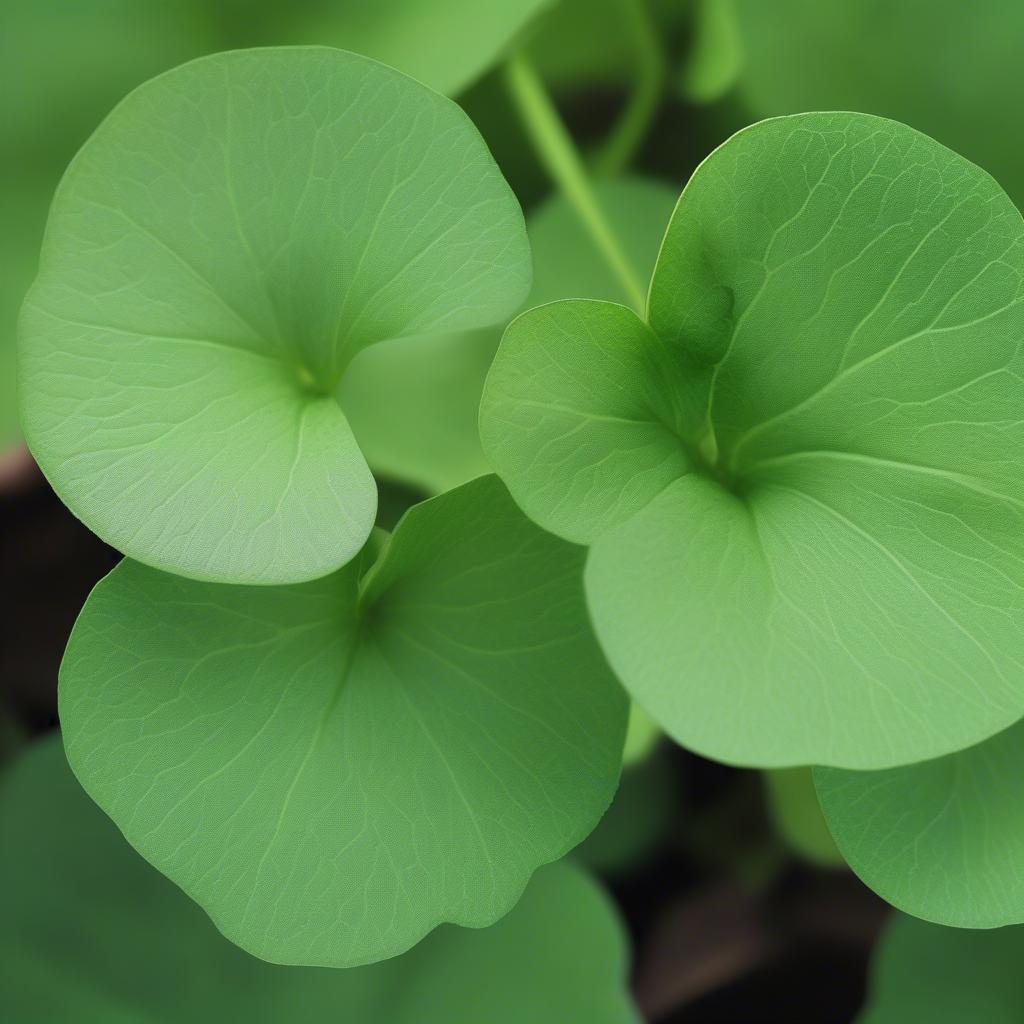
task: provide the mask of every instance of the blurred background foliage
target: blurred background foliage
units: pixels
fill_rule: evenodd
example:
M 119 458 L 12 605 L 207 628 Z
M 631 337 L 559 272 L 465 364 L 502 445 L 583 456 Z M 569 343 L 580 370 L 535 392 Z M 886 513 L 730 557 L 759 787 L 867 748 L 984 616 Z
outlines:
M 0 827 L 0 953 L 4 962 L 0 1017 L 14 1021 L 328 1020 L 340 1005 L 358 1021 L 626 1021 L 634 1017 L 625 997 L 626 935 L 633 945 L 632 993 L 643 1019 L 654 1021 L 843 1021 L 871 1022 L 1020 1021 L 1024 1008 L 1014 966 L 1024 945 L 1024 928 L 962 933 L 891 914 L 869 975 L 869 957 L 888 911 L 845 870 L 820 814 L 808 768 L 758 773 L 712 764 L 666 743 L 639 708 L 632 713 L 620 793 L 599 827 L 566 864 L 540 871 L 521 906 L 486 934 L 446 928 L 398 961 L 349 973 L 270 967 L 225 943 L 193 904 L 142 862 L 76 787 L 54 737 L 56 668 L 72 621 L 88 589 L 117 559 L 57 503 L 18 441 L 14 336 L 18 308 L 33 275 L 49 201 L 70 158 L 108 111 L 135 85 L 179 63 L 225 48 L 321 43 L 380 58 L 456 99 L 476 123 L 524 207 L 536 266 L 529 306 L 571 296 L 630 302 L 572 201 L 552 180 L 518 117 L 503 65 L 512 52 L 525 53 L 577 147 L 597 204 L 637 280 L 646 282 L 679 191 L 698 162 L 733 132 L 762 117 L 811 110 L 850 109 L 890 116 L 926 132 L 989 170 L 1017 202 L 1024 200 L 1024 150 L 1016 126 L 1024 88 L 1024 3 L 1014 0 L 323 0 L 8 0 L 0 36 L 0 221 L 0 561 L 6 605 L 0 649 Z M 380 524 L 390 528 L 408 505 L 486 471 L 475 428 L 480 389 L 504 324 L 481 332 L 381 343 L 355 359 L 338 396 L 381 484 Z M 579 865 L 604 879 L 614 907 Z

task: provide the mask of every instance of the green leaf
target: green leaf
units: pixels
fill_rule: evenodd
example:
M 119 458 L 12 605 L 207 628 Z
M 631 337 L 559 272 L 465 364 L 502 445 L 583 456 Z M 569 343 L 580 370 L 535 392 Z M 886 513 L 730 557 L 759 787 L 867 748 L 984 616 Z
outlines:
M 763 773 L 768 806 L 778 832 L 789 848 L 809 862 L 824 867 L 841 866 L 844 861 L 829 830 L 818 802 L 811 770 L 805 767 L 769 770 Z
M 275 43 L 312 43 L 340 46 L 390 64 L 441 93 L 455 96 L 496 63 L 536 15 L 552 5 L 553 0 L 404 0 L 375 0 L 371 3 L 355 3 L 344 0 L 303 0 L 287 6 L 273 5 L 279 16 L 268 28 L 267 38 Z
M 123 101 L 76 157 L 53 202 L 38 278 L 21 317 L 22 424 L 34 454 L 64 503 L 104 540 L 141 562 L 194 578 L 228 582 L 288 583 L 317 578 L 348 562 L 361 548 L 373 523 L 374 483 L 333 391 L 354 353 L 381 340 L 482 326 L 517 308 L 531 272 L 521 211 L 474 128 L 456 105 L 381 64 L 343 51 L 298 48 L 231 52 L 195 61 L 147 83 Z
M 1020 781 L 1024 773 L 1024 724 L 1019 723 L 980 744 L 942 758 L 884 771 L 863 772 L 817 769 L 814 776 L 823 811 L 843 855 L 862 880 L 890 903 L 915 916 L 949 926 L 987 928 L 1024 922 L 1024 880 L 1019 867 L 1024 860 L 1024 810 Z
M 489 471 L 481 448 L 477 426 L 480 394 L 500 336 L 496 329 L 422 338 L 397 339 L 374 345 L 359 353 L 341 382 L 338 397 L 361 450 L 375 473 L 397 480 L 407 481 L 429 493 L 440 493 Z
M 559 194 L 533 211 L 527 223 L 534 264 L 534 281 L 526 306 L 534 306 L 569 298 L 593 298 L 625 303 L 628 299 L 619 276 L 614 273 L 596 247 L 572 205 Z M 657 180 L 636 176 L 597 179 L 593 184 L 594 195 L 621 248 L 624 260 L 640 279 L 646 279 L 653 270 L 664 233 L 677 199 L 674 189 Z
M 1020 985 L 1020 965 L 1024 950 L 1024 928 L 1006 928 L 987 932 L 944 928 L 897 914 L 888 922 L 872 960 L 868 1004 L 857 1020 L 857 1024 L 962 1024 L 968 1020 L 990 1024 L 1017 1024 L 1024 1016 L 1024 992 Z
M 2 83 L 0 90 L 0 119 L 5 127 L 0 147 L 4 170 L 29 168 L 57 172 L 115 102 L 143 80 L 174 65 L 215 48 L 214 34 L 202 6 L 191 0 L 163 0 L 159 3 L 140 3 L 136 0 L 34 0 L 6 5 L 0 48 Z M 55 178 L 47 182 L 50 189 L 57 183 Z
M 360 447 L 375 472 L 439 493 L 488 471 L 478 434 L 478 412 L 483 385 L 501 334 L 496 330 L 388 341 L 359 352 L 342 380 L 339 397 Z M 534 281 L 528 305 L 579 296 L 626 301 L 619 282 L 595 248 L 570 203 L 556 195 L 536 209 L 526 222 L 534 263 Z M 653 268 L 660 242 L 675 202 L 675 193 L 663 184 L 636 176 L 595 182 L 595 195 L 622 244 L 626 260 L 645 278 Z
M 373 546 L 337 574 L 305 584 L 272 588 L 201 584 L 125 561 L 94 589 L 73 632 L 61 671 L 60 712 L 70 764 L 85 787 L 143 855 L 199 902 L 229 938 L 258 955 L 277 962 L 348 966 L 396 955 L 444 920 L 478 927 L 494 921 L 511 908 L 533 870 L 575 846 L 596 824 L 616 789 L 625 732 L 626 700 L 599 653 L 587 620 L 580 576 L 584 552 L 539 530 L 521 515 L 496 477 L 488 475 L 408 511 L 372 569 Z
M 646 7 L 662 39 L 666 43 L 684 27 L 691 15 L 691 0 L 558 0 L 539 22 L 526 44 L 530 57 L 547 83 L 557 91 L 578 94 L 588 89 L 611 89 L 633 86 L 637 73 L 638 56 L 632 31 L 630 5 Z
M 8 5 L 0 38 L 0 117 L 5 129 L 0 144 L 0 221 L 5 226 L 0 241 L 0 450 L 20 440 L 15 397 L 15 344 L 18 310 L 35 273 L 39 247 L 50 201 L 64 164 L 110 108 L 124 93 L 149 76 L 214 47 L 211 32 L 192 0 L 168 0 L 164 3 L 139 5 L 136 0 L 37 0 Z
M 542 527 L 590 547 L 586 572 L 587 599 L 601 646 L 631 695 L 677 742 L 722 761 L 767 767 L 819 764 L 876 769 L 937 756 L 981 740 L 1014 722 L 1024 710 L 1024 354 L 1024 223 L 1011 202 L 987 174 L 910 128 L 864 114 L 804 114 L 760 123 L 734 136 L 700 166 L 679 200 L 652 279 L 647 323 L 618 304 L 576 301 L 541 306 L 515 320 L 503 338 L 481 400 L 481 431 L 485 451 L 523 509 Z
M 774 0 L 735 0 L 746 61 L 738 85 L 739 100 L 758 117 L 810 110 L 862 110 L 913 124 L 991 171 L 1018 203 L 1024 201 L 1024 148 L 1006 127 L 1007 112 L 1024 106 L 1024 78 L 1020 73 L 1020 51 L 1024 28 L 1024 6 L 1016 0 L 987 0 L 979 5 L 954 0 Z
M 735 4 L 736 0 L 697 0 L 694 13 L 694 33 L 682 70 L 680 85 L 683 95 L 694 103 L 710 103 L 722 97 L 733 85 L 743 66 L 743 41 L 740 35 Z
M 220 937 L 201 910 L 139 858 L 74 782 L 57 741 L 43 741 L 27 752 L 5 779 L 0 796 L 0 829 L 6 839 L 0 848 L 0 977 L 6 1018 L 24 1024 L 76 1021 L 80 1024 L 210 1022 L 346 1021 L 352 1024 L 421 1024 L 426 1020 L 458 1024 L 510 1024 L 546 1020 L 633 1024 L 637 1019 L 626 994 L 624 934 L 607 899 L 582 872 L 563 862 L 539 870 L 518 905 L 503 921 L 484 931 L 442 928 L 405 956 L 377 965 L 344 971 L 278 967 L 250 957 Z

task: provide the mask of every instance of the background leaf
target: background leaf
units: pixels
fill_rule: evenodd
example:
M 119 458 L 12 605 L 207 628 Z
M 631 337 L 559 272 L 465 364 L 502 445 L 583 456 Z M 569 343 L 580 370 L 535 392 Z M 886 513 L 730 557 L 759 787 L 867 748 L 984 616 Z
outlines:
M 1019 867 L 1024 860 L 1024 805 L 1021 800 L 1021 779 L 1024 774 L 1024 724 L 1019 723 L 980 744 L 942 758 L 885 771 L 862 772 L 816 769 L 815 776 L 823 811 L 844 857 L 865 883 L 898 908 L 926 920 L 959 927 L 988 928 L 1024 922 L 1024 884 Z
M 845 864 L 821 811 L 815 789 L 811 769 L 804 767 L 770 770 L 763 773 L 768 806 L 779 834 L 789 847 L 806 860 L 822 867 L 840 866 Z
M 20 439 L 15 396 L 15 341 L 18 310 L 36 270 L 38 252 L 50 199 L 65 164 L 107 111 L 130 89 L 154 74 L 215 47 L 212 27 L 192 0 L 170 0 L 157 4 L 140 4 L 134 0 L 33 0 L 8 4 L 0 37 L 0 117 L 5 129 L 0 144 L 0 217 L 5 228 L 0 243 L 0 450 Z
M 602 660 L 586 619 L 580 575 L 584 553 L 541 531 L 524 518 L 492 475 L 415 507 L 399 523 L 380 560 L 363 580 L 372 551 L 331 577 L 291 587 L 244 587 L 197 583 L 126 561 L 93 590 L 72 636 L 61 673 L 60 714 L 70 763 L 85 787 L 145 856 L 204 906 L 227 936 L 257 955 L 277 962 L 347 966 L 395 956 L 443 920 L 481 927 L 511 908 L 533 870 L 574 847 L 597 823 L 617 785 L 625 729 L 626 699 Z
M 0 795 L 0 824 L 6 840 L 0 850 L 0 870 L 5 881 L 0 898 L 0 969 L 6 1012 L 22 1024 L 73 1020 L 82 1024 L 245 1021 L 259 1022 L 344 1020 L 356 1024 L 420 1024 L 425 1020 L 462 1024 L 520 1024 L 525 1020 L 592 1021 L 598 1024 L 632 1024 L 637 1020 L 625 991 L 625 956 L 623 932 L 607 900 L 582 872 L 565 862 L 539 870 L 519 905 L 502 922 L 484 931 L 443 927 L 405 956 L 374 966 L 342 971 L 278 967 L 249 956 L 221 938 L 200 909 L 140 859 L 80 789 L 66 766 L 56 737 L 29 750 L 6 777 Z
M 816 110 L 857 110 L 886 116 L 908 123 L 960 152 L 992 173 L 1018 203 L 1024 201 L 1024 151 L 1006 125 L 1008 113 L 1024 104 L 1024 82 L 1019 72 L 1021 46 L 1024 41 L 1024 6 L 1014 0 L 990 0 L 969 4 L 952 0 L 772 0 L 736 0 L 746 59 L 739 85 L 739 99 L 757 117 Z
M 743 44 L 737 19 L 735 0 L 695 0 L 693 37 L 682 68 L 680 86 L 685 97 L 695 103 L 707 103 L 716 101 L 731 88 L 743 66 Z
M 883 933 L 872 962 L 869 1000 L 866 1009 L 857 1019 L 857 1024 L 959 1024 L 965 1021 L 984 1021 L 988 1024 L 1016 1024 L 1024 1015 L 1024 994 L 1019 983 L 1021 957 L 1024 952 L 1024 928 L 1007 928 L 990 931 L 973 931 L 945 928 L 895 913 Z
M 554 0 L 416 0 L 375 0 L 366 3 L 347 0 L 298 0 L 284 8 L 274 3 L 271 9 L 278 14 L 267 27 L 266 37 L 275 43 L 326 44 L 361 53 L 397 68 L 440 92 L 454 97 L 498 61 L 537 15 L 553 5 Z
M 107 542 L 145 563 L 201 579 L 269 583 L 312 579 L 342 565 L 360 549 L 372 524 L 376 491 L 332 389 L 355 351 L 386 338 L 473 327 L 499 319 L 519 304 L 529 281 L 528 250 L 519 207 L 471 123 L 455 105 L 381 64 L 327 48 L 235 51 L 195 61 L 140 87 L 102 125 L 70 167 L 52 208 L 38 279 L 27 301 L 20 328 L 24 429 L 36 458 L 65 503 Z

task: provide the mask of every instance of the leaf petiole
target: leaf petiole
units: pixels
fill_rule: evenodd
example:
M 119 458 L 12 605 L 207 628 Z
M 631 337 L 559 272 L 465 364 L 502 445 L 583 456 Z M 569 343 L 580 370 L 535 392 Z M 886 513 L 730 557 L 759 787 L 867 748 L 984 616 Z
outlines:
M 632 94 L 604 144 L 591 163 L 595 175 L 614 175 L 622 172 L 631 162 L 637 150 L 643 142 L 659 104 L 667 72 L 665 56 L 646 0 L 619 0 L 624 22 L 635 57 L 636 80 Z
M 522 51 L 511 55 L 504 68 L 504 75 L 510 95 L 528 134 L 548 172 L 571 203 L 605 260 L 620 282 L 635 309 L 642 314 L 645 306 L 645 291 L 628 261 L 595 196 L 578 151 L 533 66 Z

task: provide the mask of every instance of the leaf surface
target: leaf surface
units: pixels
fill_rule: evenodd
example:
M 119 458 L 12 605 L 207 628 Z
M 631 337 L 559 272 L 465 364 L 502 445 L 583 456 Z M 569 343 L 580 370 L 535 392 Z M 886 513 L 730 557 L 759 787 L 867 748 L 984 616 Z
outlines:
M 806 114 L 763 122 L 734 136 L 702 163 L 678 202 L 652 278 L 646 322 L 618 304 L 575 301 L 544 305 L 521 316 L 507 330 L 485 386 L 481 420 L 484 449 L 523 510 L 545 528 L 590 548 L 586 572 L 588 602 L 599 639 L 613 667 L 637 702 L 680 743 L 721 761 L 766 767 L 823 764 L 852 768 L 888 768 L 960 749 L 1004 729 L 1024 711 L 1024 402 L 1020 386 L 1024 373 L 1024 224 L 1018 211 L 988 174 L 906 126 L 862 114 Z
M 1021 800 L 1021 779 L 1024 774 L 1024 724 L 1017 724 L 975 746 L 938 759 L 883 771 L 867 772 L 815 769 L 816 785 L 826 819 L 842 854 L 862 880 L 889 902 L 908 913 L 939 924 L 982 929 L 1024 923 L 1024 884 L 1019 867 L 1024 859 L 1024 807 Z
M 338 395 L 360 447 L 374 472 L 410 482 L 436 494 L 490 470 L 479 440 L 478 415 L 483 385 L 501 335 L 497 329 L 462 334 L 403 339 L 381 343 L 360 352 L 342 378 Z M 560 298 L 587 297 L 626 301 L 622 288 L 597 251 L 570 204 L 558 194 L 539 206 L 527 219 L 527 231 L 533 256 L 534 278 L 527 307 Z M 649 275 L 676 198 L 672 189 L 659 182 L 637 176 L 596 181 L 593 192 L 622 244 L 625 258 L 642 279 Z
M 983 1021 L 987 1024 L 1015 1024 L 1024 1017 L 1024 992 L 1020 984 L 1020 964 L 1024 948 L 1024 927 L 977 931 L 941 927 L 895 913 L 886 927 L 873 954 L 867 1005 L 855 1024 L 961 1024 L 965 1021 Z
M 75 627 L 61 671 L 60 712 L 70 764 L 85 787 L 143 855 L 199 902 L 229 938 L 267 960 L 347 967 L 396 955 L 444 920 L 478 927 L 492 923 L 512 907 L 534 869 L 571 849 L 595 826 L 616 788 L 625 733 L 626 700 L 599 653 L 587 620 L 581 582 L 583 552 L 541 531 L 522 516 L 496 478 L 489 475 L 414 508 L 403 518 L 372 569 L 373 547 L 336 574 L 309 583 L 282 587 L 240 587 L 189 581 L 126 560 L 96 587 Z
M 381 964 L 348 970 L 279 967 L 251 957 L 225 940 L 196 905 L 140 859 L 78 786 L 65 764 L 59 741 L 47 739 L 28 751 L 5 778 L 0 793 L 0 824 L 5 838 L 0 857 L 5 884 L 0 895 L 0 969 L 6 1013 L 21 1024 L 49 1024 L 55 1020 L 110 1024 L 172 1024 L 242 1019 L 258 1024 L 289 1020 L 309 1022 L 344 1020 L 353 1024 L 421 1024 L 426 1020 L 462 1024 L 517 1024 L 529 1020 L 575 1020 L 607 1024 L 634 1024 L 637 1018 L 626 993 L 624 934 L 609 902 L 587 876 L 567 862 L 551 865 L 536 873 L 519 905 L 501 922 L 483 931 L 443 927 L 405 956 Z
M 20 327 L 23 425 L 33 453 L 65 503 L 102 538 L 138 561 L 194 578 L 239 583 L 291 583 L 322 576 L 344 564 L 362 548 L 372 524 L 376 497 L 372 477 L 332 390 L 355 352 L 385 339 L 483 326 L 517 307 L 529 284 L 529 258 L 520 209 L 473 126 L 454 104 L 382 64 L 341 50 L 297 48 L 227 52 L 195 61 L 144 84 L 120 105 L 75 158 L 53 202 L 38 278 L 25 306 Z

